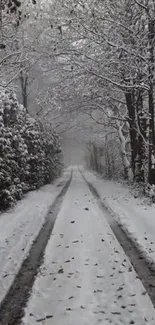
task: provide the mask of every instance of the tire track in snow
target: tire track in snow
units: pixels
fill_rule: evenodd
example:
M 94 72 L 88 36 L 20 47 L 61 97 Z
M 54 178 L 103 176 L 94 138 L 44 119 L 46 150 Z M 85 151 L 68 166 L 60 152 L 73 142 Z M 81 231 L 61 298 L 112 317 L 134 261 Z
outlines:
M 80 171 L 83 178 L 84 179 L 93 195 L 97 200 L 98 204 L 100 208 L 104 213 L 111 228 L 115 236 L 123 249 L 125 253 L 128 257 L 144 287 L 151 300 L 154 307 L 155 307 L 155 265 L 150 264 L 145 258 L 144 259 L 143 253 L 131 238 L 132 237 L 128 237 L 127 233 L 120 226 L 113 216 L 110 213 L 107 209 L 106 204 L 105 206 L 97 190 L 92 184 L 92 183 L 87 180 L 82 172 Z
M 56 218 L 61 207 L 62 202 L 65 195 L 70 185 L 72 178 L 72 171 L 70 178 L 60 192 L 57 197 L 55 201 L 51 207 L 47 215 L 45 222 L 40 231 L 38 235 L 30 249 L 28 256 L 23 262 L 21 267 L 18 273 L 15 278 L 13 283 L 5 298 L 2 302 L 0 306 L 0 325 L 16 325 L 20 324 L 24 311 L 24 307 L 25 307 L 31 292 L 32 287 L 39 268 L 43 261 L 44 256 L 44 252 L 52 231 Z

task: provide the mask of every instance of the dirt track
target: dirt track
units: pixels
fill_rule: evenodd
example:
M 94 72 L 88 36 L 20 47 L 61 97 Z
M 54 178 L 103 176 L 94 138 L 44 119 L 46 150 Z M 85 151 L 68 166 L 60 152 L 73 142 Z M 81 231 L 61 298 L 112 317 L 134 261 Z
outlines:
M 110 214 L 107 210 L 106 207 L 102 201 L 99 194 L 94 186 L 86 180 L 83 174 L 82 175 L 89 187 L 89 188 L 94 196 L 97 200 L 100 207 L 106 217 L 109 224 L 113 232 L 124 251 L 125 253 L 128 257 L 136 272 L 139 279 L 140 279 L 144 286 L 155 308 L 155 265 L 151 264 L 148 263 L 143 256 L 142 253 L 136 245 L 135 247 L 135 243 L 131 241 L 131 240 L 116 221 Z
M 0 307 L 0 325 L 16 325 L 20 324 L 23 313 L 24 308 L 31 292 L 32 287 L 40 265 L 42 264 L 44 253 L 48 240 L 50 236 L 58 213 L 60 209 L 63 198 L 71 182 L 72 174 L 70 178 L 62 189 L 60 193 L 57 197 L 54 203 L 51 207 L 47 216 L 45 222 L 33 244 L 29 252 L 28 257 L 24 260 L 22 265 L 7 295 L 2 303 Z
M 17 325 L 21 323 L 21 318 L 23 317 L 24 309 L 30 295 L 33 284 L 39 268 L 43 261 L 44 253 L 48 240 L 50 236 L 58 213 L 61 208 L 61 204 L 68 188 L 70 184 L 72 175 L 70 179 L 64 186 L 50 210 L 48 214 L 45 222 L 39 234 L 33 244 L 31 248 L 28 256 L 23 263 L 19 272 L 16 277 L 12 286 L 3 302 L 0 307 L 0 325 Z M 127 255 L 137 274 L 137 275 L 142 282 L 154 306 L 155 306 L 155 269 L 153 265 L 149 265 L 142 256 L 141 252 L 138 249 L 127 236 L 115 220 L 106 209 L 98 193 L 91 183 L 87 182 L 85 178 L 84 178 L 87 184 L 93 195 L 97 200 L 100 207 L 107 219 L 110 226 L 118 241 L 122 247 L 126 255 Z

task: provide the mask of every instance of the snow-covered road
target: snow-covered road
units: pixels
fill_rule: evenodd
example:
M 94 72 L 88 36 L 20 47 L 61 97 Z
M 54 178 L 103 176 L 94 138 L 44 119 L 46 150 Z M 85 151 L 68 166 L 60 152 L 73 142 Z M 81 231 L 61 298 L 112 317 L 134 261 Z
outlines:
M 87 181 L 88 181 L 94 186 L 98 193 L 103 204 L 113 217 L 121 226 L 127 234 L 130 239 L 138 246 L 142 253 L 148 261 L 155 263 L 155 204 L 150 205 L 146 203 L 147 199 L 144 197 L 138 198 L 140 197 L 135 198 L 128 187 L 120 183 L 112 181 L 107 180 L 103 180 L 100 176 L 96 175 L 91 172 L 84 170 L 84 174 Z
M 65 170 L 62 177 L 57 180 L 52 184 L 46 185 L 38 190 L 30 192 L 25 196 L 25 198 L 18 202 L 15 207 L 0 215 L 0 304 L 4 298 L 21 266 L 22 262 L 26 257 L 34 240 L 39 232 L 44 222 L 49 209 L 51 205 L 52 205 L 63 186 L 70 176 L 70 170 Z
M 59 213 L 50 239 L 46 248 L 44 262 L 40 269 L 32 290 L 32 293 L 25 310 L 25 315 L 21 322 L 25 325 L 33 325 L 39 323 L 45 325 L 96 325 L 101 324 L 126 325 L 130 324 L 141 325 L 147 324 L 151 325 L 155 325 L 155 314 L 153 306 L 144 288 L 138 278 L 129 261 L 115 237 L 103 213 L 100 209 L 78 170 L 74 170 L 72 182 L 64 199 L 61 209 Z

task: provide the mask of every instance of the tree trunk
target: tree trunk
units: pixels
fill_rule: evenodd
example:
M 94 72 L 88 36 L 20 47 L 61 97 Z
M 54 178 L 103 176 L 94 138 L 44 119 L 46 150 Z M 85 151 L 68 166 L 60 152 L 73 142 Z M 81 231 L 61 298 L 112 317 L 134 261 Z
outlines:
M 137 94 L 136 107 L 137 119 L 136 117 L 137 127 L 136 125 L 137 131 L 137 154 L 136 158 L 135 171 L 134 180 L 137 182 L 144 182 L 145 180 L 144 169 L 146 158 L 146 136 L 147 120 L 145 114 L 143 110 L 143 95 L 141 90 L 139 90 Z
M 135 106 L 134 91 L 130 92 L 126 92 L 125 95 L 128 112 L 129 120 L 129 126 L 130 126 L 129 130 L 130 136 L 131 154 L 131 166 L 133 174 L 134 176 L 135 174 L 135 162 L 137 154 L 137 133 L 135 121 L 136 112 L 135 111 Z
M 149 124 L 149 165 L 148 178 L 148 182 L 151 184 L 155 184 L 155 168 L 154 164 L 155 146 L 155 140 L 154 121 L 154 98 L 153 94 L 154 76 L 154 49 L 155 29 L 155 22 L 154 18 L 149 18 L 149 22 L 148 26 L 149 32 L 149 91 L 148 95 L 149 109 L 149 119 L 150 117 Z
M 20 76 L 21 89 L 22 95 L 22 99 L 23 105 L 25 108 L 28 114 L 28 95 L 27 90 L 28 86 L 27 88 L 28 84 L 28 76 L 24 76 L 23 71 L 21 71 Z
M 121 145 L 121 150 L 122 158 L 124 167 L 125 175 L 125 179 L 126 177 L 129 181 L 133 181 L 133 172 L 129 161 L 127 156 L 126 147 L 126 140 L 124 136 L 122 128 L 123 128 L 118 122 L 118 133 Z

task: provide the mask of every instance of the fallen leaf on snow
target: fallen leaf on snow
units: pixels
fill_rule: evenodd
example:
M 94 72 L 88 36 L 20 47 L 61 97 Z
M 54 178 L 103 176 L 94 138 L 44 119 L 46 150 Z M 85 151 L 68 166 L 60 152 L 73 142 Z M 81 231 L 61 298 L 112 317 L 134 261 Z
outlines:
M 46 315 L 46 319 L 54 318 L 53 317 L 53 315 Z
M 46 318 L 45 317 L 43 318 L 37 319 L 36 322 L 41 322 L 45 320 Z

